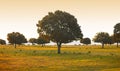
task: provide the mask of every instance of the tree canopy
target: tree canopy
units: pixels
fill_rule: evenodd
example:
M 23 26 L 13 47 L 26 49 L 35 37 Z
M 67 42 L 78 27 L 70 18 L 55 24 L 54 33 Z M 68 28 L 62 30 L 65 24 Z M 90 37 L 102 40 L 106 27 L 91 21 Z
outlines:
M 100 32 L 98 33 L 97 33 L 93 39 L 94 42 L 97 42 L 102 44 L 102 48 L 104 48 L 104 44 L 108 44 L 110 41 L 109 34 L 106 32 Z
M 0 43 L 1 45 L 5 45 L 6 43 L 6 41 L 2 39 L 0 39 Z
M 117 23 L 114 27 L 114 40 L 117 44 L 117 48 L 118 47 L 118 43 L 120 43 L 120 23 Z
M 112 34 L 110 37 L 109 35 L 108 44 L 114 44 L 115 40 L 114 42 L 114 36 Z
M 17 45 L 15 44 L 19 44 L 19 45 L 23 43 L 26 43 L 27 41 L 27 40 L 24 35 L 19 33 L 20 32 L 11 32 L 13 33 L 8 33 L 7 35 L 7 39 L 9 42 L 9 43 Z M 16 46 L 15 45 L 15 47 L 16 47 Z
M 36 42 L 37 44 L 37 39 L 35 38 L 30 38 L 29 40 L 30 44 L 31 42 L 33 46 Z
M 82 43 L 87 45 L 92 43 L 91 42 L 90 38 L 84 38 L 79 41 Z
M 45 44 L 50 42 L 51 41 L 42 37 L 38 37 L 37 42 L 37 44 L 41 44 L 42 46 L 45 45 Z
M 78 25 L 77 20 L 74 16 L 66 12 L 60 11 L 59 10 L 55 11 L 53 14 L 53 12 L 49 12 L 47 16 L 46 14 L 45 18 L 44 16 L 42 20 L 38 21 L 37 28 L 38 26 L 38 33 L 43 33 L 41 34 L 47 35 L 49 36 L 51 41 L 56 42 L 58 47 L 58 53 L 60 53 L 61 44 L 63 43 L 67 43 L 77 39 L 81 39 L 83 36 L 83 34 L 81 32 L 80 26 Z

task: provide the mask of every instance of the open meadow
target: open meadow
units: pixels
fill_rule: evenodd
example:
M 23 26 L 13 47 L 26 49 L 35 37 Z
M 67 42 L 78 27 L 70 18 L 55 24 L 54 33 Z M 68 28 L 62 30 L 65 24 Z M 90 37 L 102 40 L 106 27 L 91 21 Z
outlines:
M 16 49 L 11 45 L 0 45 L 0 71 L 120 71 L 120 48 L 118 48 L 115 46 L 110 46 L 106 45 L 104 49 L 101 49 L 101 46 L 96 45 L 96 46 L 91 45 L 87 46 L 62 46 L 61 50 L 61 54 L 57 54 L 57 47 L 55 46 L 47 46 L 43 47 L 39 46 L 22 46 L 24 45 L 19 46 L 18 45 Z

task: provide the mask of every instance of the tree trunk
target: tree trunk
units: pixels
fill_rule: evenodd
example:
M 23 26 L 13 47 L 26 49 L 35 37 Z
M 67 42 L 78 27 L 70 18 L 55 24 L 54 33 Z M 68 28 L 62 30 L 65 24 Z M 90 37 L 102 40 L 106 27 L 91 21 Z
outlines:
M 102 41 L 102 48 L 104 48 L 104 43 Z
M 117 43 L 117 48 L 118 46 L 118 41 Z
M 61 42 L 57 42 L 58 52 L 58 54 L 62 53 L 60 51 L 61 46 Z
M 16 49 L 16 37 L 14 33 L 14 46 Z
M 45 44 L 41 44 L 42 48 L 44 45 Z
M 42 47 L 46 46 L 44 45 L 46 44 L 41 44 Z
M 16 43 L 14 43 L 14 47 L 16 48 Z

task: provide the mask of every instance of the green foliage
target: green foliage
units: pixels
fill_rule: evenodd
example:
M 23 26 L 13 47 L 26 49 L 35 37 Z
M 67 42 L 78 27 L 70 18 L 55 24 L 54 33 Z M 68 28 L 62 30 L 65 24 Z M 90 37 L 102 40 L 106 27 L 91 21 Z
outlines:
M 23 34 L 21 34 L 18 32 L 11 32 L 13 33 L 8 33 L 7 37 L 7 41 L 8 39 L 9 43 L 14 44 L 19 44 L 19 45 L 23 43 L 26 43 L 27 41 Z
M 118 47 L 118 43 L 120 43 L 120 23 L 119 23 L 115 25 L 114 28 L 114 40 L 117 44 L 117 48 Z
M 57 10 L 59 11 L 55 11 L 54 13 L 51 12 L 47 15 L 40 21 L 39 21 L 37 25 L 38 27 L 38 33 L 39 33 L 43 32 L 41 33 L 49 35 L 51 40 L 55 42 L 67 43 L 73 41 L 71 40 L 75 40 L 77 38 L 82 38 L 82 34 L 80 28 L 80 27 L 77 23 L 77 19 L 72 15 L 66 12 L 64 12 Z
M 2 45 L 6 44 L 6 41 L 2 39 L 0 39 L 0 44 Z
M 44 38 L 40 37 L 38 37 L 37 42 L 37 44 L 42 44 L 42 46 L 45 44 L 50 42 L 50 41 Z
M 82 43 L 87 45 L 92 43 L 91 42 L 90 38 L 84 38 L 79 41 Z
M 104 32 L 101 32 L 97 33 L 97 34 L 93 39 L 94 42 L 97 42 L 107 44 L 108 43 L 109 35 L 108 33 Z
M 114 28 L 114 34 L 116 34 L 120 33 L 120 23 L 119 23 L 115 25 Z
M 115 40 L 114 42 L 114 36 L 112 34 L 110 37 L 109 35 L 108 44 L 114 44 Z
M 35 38 L 30 38 L 29 40 L 30 44 L 31 42 L 33 46 L 35 42 L 36 43 L 37 43 L 37 39 Z
M 93 39 L 94 42 L 97 42 L 102 44 L 102 48 L 104 48 L 104 44 L 108 44 L 111 43 L 111 39 L 112 40 L 107 32 L 101 32 L 97 33 L 97 34 Z

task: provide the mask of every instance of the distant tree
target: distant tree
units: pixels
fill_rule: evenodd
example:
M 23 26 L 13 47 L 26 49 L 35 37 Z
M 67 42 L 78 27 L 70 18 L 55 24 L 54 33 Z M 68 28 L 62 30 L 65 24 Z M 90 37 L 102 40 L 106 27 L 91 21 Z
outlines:
M 117 44 L 117 48 L 118 46 L 118 45 L 120 42 L 120 23 L 119 23 L 115 25 L 114 28 L 114 40 Z
M 20 44 L 25 43 L 27 43 L 27 41 L 24 35 L 19 33 L 20 32 L 11 32 L 13 33 L 8 33 L 7 35 L 7 39 L 9 42 L 10 43 L 15 45 L 15 49 L 16 48 L 16 44 L 22 45 Z
M 48 36 L 46 35 L 42 35 L 41 33 L 41 37 L 40 35 L 37 40 L 37 44 L 41 44 L 43 47 L 46 43 L 50 43 L 50 40 Z
M 114 44 L 114 36 L 112 34 L 110 37 L 109 35 L 108 44 L 112 45 L 110 44 Z
M 29 40 L 30 44 L 31 42 L 33 46 L 36 42 L 37 44 L 37 39 L 35 38 L 30 38 Z
M 79 41 L 82 43 L 87 45 L 92 43 L 91 42 L 90 38 L 84 38 Z
M 58 55 L 60 52 L 61 44 L 64 43 L 72 42 L 74 40 L 81 39 L 83 36 L 81 32 L 80 26 L 77 24 L 77 19 L 72 15 L 66 12 L 60 11 L 59 10 L 55 11 L 53 14 L 53 12 L 49 12 L 48 15 L 45 16 L 42 20 L 38 21 L 37 28 L 38 26 L 38 33 L 43 33 L 41 34 L 48 35 L 50 38 L 50 40 L 57 43 L 58 51 Z
M 94 42 L 97 42 L 102 44 L 102 48 L 104 48 L 104 44 L 108 44 L 110 39 L 109 36 L 110 35 L 106 32 L 101 32 L 97 33 L 97 34 L 93 39 Z
M 0 39 L 0 43 L 1 45 L 5 45 L 6 43 L 6 41 L 2 39 Z

